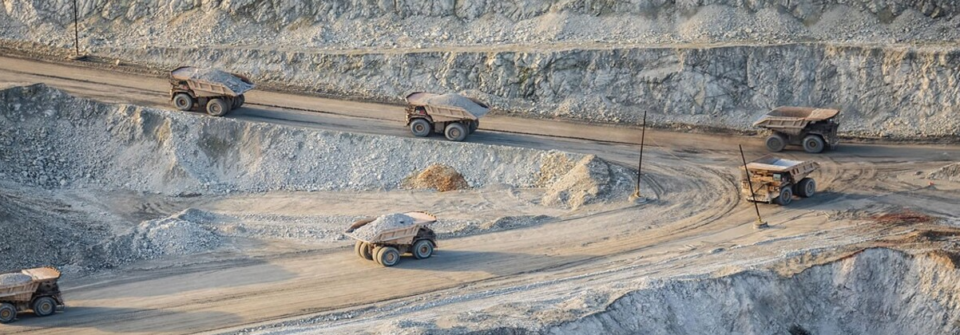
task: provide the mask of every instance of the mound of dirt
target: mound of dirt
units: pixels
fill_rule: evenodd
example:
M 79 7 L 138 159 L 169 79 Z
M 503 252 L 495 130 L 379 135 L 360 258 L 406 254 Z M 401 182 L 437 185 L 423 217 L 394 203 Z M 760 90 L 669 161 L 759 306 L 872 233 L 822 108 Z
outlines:
M 237 94 L 241 94 L 252 89 L 254 85 L 246 83 L 240 78 L 228 72 L 216 69 L 208 69 L 195 68 L 191 69 L 183 70 L 183 75 L 195 80 L 211 83 L 217 83 L 225 86 Z
M 368 241 L 376 237 L 376 235 L 385 230 L 393 229 L 410 226 L 414 221 L 411 217 L 404 214 L 396 213 L 381 216 L 369 223 L 353 231 L 352 234 L 359 239 Z
M 960 181 L 960 163 L 954 163 L 942 167 L 928 174 L 927 177 L 929 179 L 939 180 Z
M 129 237 L 131 241 L 132 252 L 140 258 L 150 259 L 166 255 L 185 255 L 210 251 L 218 247 L 221 242 L 219 236 L 195 222 L 181 219 L 182 217 L 195 214 L 182 212 L 166 218 L 142 222 Z
M 623 192 L 629 178 L 623 169 L 619 167 L 615 173 L 612 166 L 592 155 L 583 158 L 557 180 L 550 185 L 542 199 L 543 205 L 568 207 L 574 209 L 584 205 L 607 200 Z M 556 161 L 560 165 L 565 165 L 570 163 L 563 161 Z
M 432 164 L 422 171 L 405 179 L 403 185 L 405 188 L 420 189 L 434 189 L 440 192 L 445 192 L 449 191 L 466 189 L 470 187 L 469 184 L 461 174 L 455 168 L 441 164 Z

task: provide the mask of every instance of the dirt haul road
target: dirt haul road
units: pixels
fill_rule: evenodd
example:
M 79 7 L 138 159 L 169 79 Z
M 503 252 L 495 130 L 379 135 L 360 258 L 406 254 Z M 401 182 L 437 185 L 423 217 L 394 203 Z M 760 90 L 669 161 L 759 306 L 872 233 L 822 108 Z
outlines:
M 957 224 L 960 183 L 938 182 L 933 186 L 920 176 L 960 159 L 960 149 L 955 146 L 896 146 L 845 144 L 838 151 L 816 156 L 823 166 L 816 176 L 821 194 L 786 207 L 762 206 L 761 210 L 772 229 L 753 230 L 753 207 L 741 200 L 736 183 L 739 141 L 746 144 L 748 158 L 762 156 L 761 140 L 655 131 L 648 133 L 643 194 L 652 200 L 643 204 L 618 202 L 571 212 L 532 208 L 525 199 L 512 199 L 510 190 L 482 189 L 449 194 L 404 191 L 341 193 L 336 192 L 245 194 L 202 199 L 194 206 L 245 213 L 267 212 L 321 215 L 357 215 L 414 209 L 409 207 L 424 204 L 441 217 L 456 217 L 463 208 L 488 208 L 480 214 L 542 211 L 556 218 L 551 222 L 526 228 L 442 239 L 436 257 L 423 261 L 404 260 L 398 267 L 388 269 L 357 259 L 348 240 L 331 247 L 297 247 L 281 244 L 265 245 L 247 257 L 210 255 L 167 263 L 147 262 L 79 278 L 66 278 L 62 283 L 69 310 L 50 319 L 26 317 L 2 329 L 6 333 L 186 333 L 252 330 L 261 332 L 310 330 L 337 333 L 364 331 L 397 332 L 407 325 L 387 320 L 430 320 L 430 328 L 491 329 L 504 326 L 525 327 L 556 323 L 599 311 L 619 296 L 657 280 L 721 275 L 749 268 L 779 266 L 791 272 L 872 246 L 912 247 L 898 240 L 907 235 L 935 227 L 931 224 L 901 225 L 874 222 L 873 217 L 905 208 L 942 219 L 939 224 Z M 238 110 L 227 117 L 311 128 L 322 128 L 412 137 L 401 124 L 402 112 L 398 107 L 258 91 L 247 97 L 251 107 Z M 636 129 L 490 117 L 471 142 L 593 153 L 608 161 L 630 166 L 636 159 L 638 136 Z M 43 82 L 81 96 L 168 108 L 164 79 L 0 57 L 0 82 Z M 784 155 L 798 160 L 812 157 L 793 150 Z M 921 244 L 915 248 L 940 248 Z

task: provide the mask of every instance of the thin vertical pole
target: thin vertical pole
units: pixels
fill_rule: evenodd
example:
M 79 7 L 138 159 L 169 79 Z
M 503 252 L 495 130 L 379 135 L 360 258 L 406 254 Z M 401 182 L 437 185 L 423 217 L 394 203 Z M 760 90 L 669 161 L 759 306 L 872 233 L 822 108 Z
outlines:
M 642 162 L 644 146 L 646 117 L 647 113 L 648 112 L 644 111 L 642 127 L 642 131 L 640 147 L 640 155 L 638 165 L 638 170 L 636 190 L 635 196 L 639 198 L 641 196 L 640 191 L 641 176 L 642 166 Z
M 744 169 L 750 190 L 752 199 L 755 199 L 755 195 L 750 174 L 747 168 L 747 164 L 745 158 L 745 156 L 743 152 L 742 145 L 738 145 L 740 152 L 743 164 Z M 756 201 L 750 201 L 754 203 L 756 213 L 757 217 L 757 226 L 764 225 L 759 211 L 759 207 Z
M 78 9 L 77 0 L 74 0 L 73 3 L 74 15 L 75 37 L 75 48 L 76 56 L 80 56 L 79 48 L 78 27 Z

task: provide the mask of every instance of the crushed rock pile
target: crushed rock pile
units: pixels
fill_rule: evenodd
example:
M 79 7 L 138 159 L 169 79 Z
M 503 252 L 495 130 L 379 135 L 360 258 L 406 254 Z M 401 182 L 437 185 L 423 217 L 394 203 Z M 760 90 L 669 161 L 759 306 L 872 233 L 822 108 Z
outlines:
M 0 287 L 14 286 L 17 285 L 28 283 L 32 281 L 32 277 L 28 275 L 20 273 L 9 273 L 5 274 L 0 274 Z
M 383 231 L 405 227 L 412 225 L 414 221 L 412 217 L 399 213 L 394 213 L 381 216 L 377 218 L 373 221 L 353 231 L 351 234 L 355 237 L 361 240 L 370 241 Z
M 440 192 L 445 192 L 470 188 L 469 184 L 460 173 L 450 166 L 439 164 L 432 164 L 422 171 L 410 176 L 404 180 L 403 186 L 408 188 L 417 189 L 434 189 Z
M 241 94 L 252 89 L 254 85 L 245 82 L 238 77 L 230 73 L 215 69 L 190 68 L 181 70 L 181 71 L 185 71 L 184 75 L 192 79 L 205 82 L 222 84 L 237 94 Z
M 732 334 L 955 334 L 960 332 L 960 274 L 955 265 L 956 255 L 944 258 L 940 253 L 914 256 L 890 249 L 869 249 L 852 257 L 807 269 L 790 277 L 783 277 L 770 271 L 749 271 L 718 278 L 705 278 L 654 283 L 648 288 L 626 294 L 598 313 L 550 327 L 544 333 Z
M 564 206 L 574 209 L 588 204 L 606 201 L 616 197 L 626 197 L 629 193 L 629 186 L 634 183 L 635 179 L 631 180 L 630 175 L 621 167 L 607 164 L 593 155 L 589 155 L 572 164 L 572 168 L 567 168 L 572 162 L 561 160 L 554 160 L 552 166 L 546 166 L 542 169 L 549 172 L 558 170 L 567 171 L 548 187 L 542 199 L 543 204 L 553 206 Z
M 0 146 L 9 149 L 0 151 L 0 175 L 14 182 L 50 189 L 94 187 L 152 192 L 167 194 L 240 192 L 396 189 L 412 171 L 420 171 L 432 164 L 442 164 L 455 170 L 473 187 L 495 184 L 532 188 L 545 180 L 538 171 L 546 160 L 579 160 L 583 155 L 569 153 L 467 143 L 420 141 L 414 139 L 307 129 L 202 116 L 127 105 L 116 105 L 76 98 L 41 84 L 0 90 Z
M 451 94 L 446 94 L 429 97 L 424 101 L 428 104 L 434 106 L 446 106 L 465 109 L 466 110 L 476 117 L 481 117 L 487 114 L 489 108 L 481 106 L 469 98 L 463 95 L 450 93 Z
M 939 180 L 960 181 L 960 163 L 954 163 L 942 167 L 928 174 L 927 177 L 929 179 Z
M 142 222 L 129 237 L 132 251 L 137 258 L 149 259 L 167 255 L 182 255 L 200 253 L 213 250 L 219 246 L 221 241 L 219 236 L 195 222 L 181 219 L 184 212 L 170 217 Z

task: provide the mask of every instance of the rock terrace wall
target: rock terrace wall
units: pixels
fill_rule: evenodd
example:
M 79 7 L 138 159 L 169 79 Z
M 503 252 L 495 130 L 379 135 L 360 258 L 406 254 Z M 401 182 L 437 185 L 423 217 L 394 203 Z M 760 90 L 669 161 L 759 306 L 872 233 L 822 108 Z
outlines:
M 554 327 L 546 332 L 553 334 L 579 333 L 710 334 L 949 334 L 960 332 L 960 313 L 956 310 L 960 304 L 960 273 L 953 264 L 943 264 L 936 256 L 911 256 L 889 249 L 870 249 L 854 257 L 808 269 L 793 277 L 783 278 L 767 272 L 749 272 L 716 279 L 677 281 L 667 283 L 663 286 L 630 293 L 610 305 L 606 311 Z
M 841 133 L 858 136 L 910 138 L 960 136 L 960 70 L 960 49 L 939 47 L 895 48 L 791 44 L 765 47 L 736 46 L 705 48 L 644 48 L 553 51 L 545 52 L 507 51 L 496 52 L 466 51 L 356 54 L 283 52 L 252 50 L 177 49 L 109 50 L 109 54 L 126 55 L 168 68 L 190 60 L 215 60 L 202 63 L 241 72 L 247 71 L 260 80 L 302 87 L 322 92 L 392 101 L 410 91 L 471 91 L 503 110 L 534 117 L 554 117 L 637 124 L 645 110 L 651 113 L 649 121 L 662 125 L 682 124 L 719 128 L 752 129 L 751 123 L 768 110 L 783 105 L 837 107 L 843 111 Z M 286 64 L 282 69 L 270 64 Z

